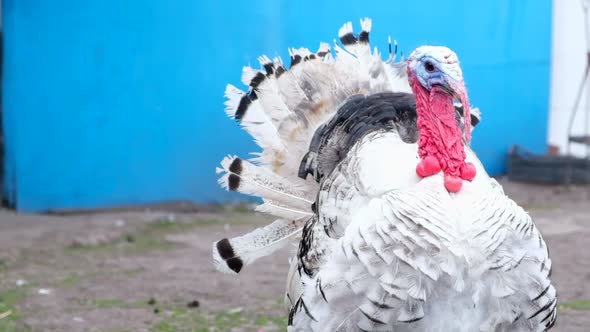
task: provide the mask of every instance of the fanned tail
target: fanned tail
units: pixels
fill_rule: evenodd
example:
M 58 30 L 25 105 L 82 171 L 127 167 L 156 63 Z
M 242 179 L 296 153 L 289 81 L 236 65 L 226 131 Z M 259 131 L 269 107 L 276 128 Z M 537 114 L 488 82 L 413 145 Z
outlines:
M 289 48 L 290 64 L 288 70 L 280 58 L 272 59 L 265 55 L 259 57 L 260 69 L 244 67 L 241 79 L 248 89 L 243 91 L 230 84 L 226 89 L 226 112 L 230 118 L 235 119 L 253 138 L 261 149 L 254 159 L 246 161 L 236 157 L 226 157 L 217 172 L 222 174 L 219 182 L 225 189 L 263 198 L 263 203 L 255 209 L 281 218 L 270 225 L 238 238 L 220 240 L 213 248 L 216 265 L 221 270 L 239 272 L 242 266 L 274 251 L 298 235 L 305 220 L 313 216 L 312 205 L 319 187 L 314 178 L 304 179 L 299 176 L 299 166 L 308 149 L 316 129 L 331 118 L 342 103 L 351 96 L 361 94 L 365 95 L 387 91 L 410 92 L 404 63 L 395 63 L 391 54 L 389 60 L 383 61 L 377 49 L 371 51 L 369 36 L 372 26 L 371 20 L 367 18 L 360 21 L 362 30 L 358 36 L 353 33 L 352 23 L 345 24 L 338 33 L 342 46 L 334 45 L 335 56 L 327 43 L 321 43 L 316 53 L 304 48 Z

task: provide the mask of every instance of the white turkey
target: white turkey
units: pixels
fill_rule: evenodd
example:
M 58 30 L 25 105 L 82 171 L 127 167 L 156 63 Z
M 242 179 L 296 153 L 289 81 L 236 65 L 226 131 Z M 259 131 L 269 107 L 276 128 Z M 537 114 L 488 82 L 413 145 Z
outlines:
M 299 241 L 298 251 L 292 261 L 287 281 L 286 303 L 289 310 L 289 331 L 544 331 L 552 327 L 556 319 L 557 297 L 550 280 L 551 264 L 543 238 L 526 212 L 504 194 L 500 185 L 488 175 L 469 145 L 472 127 L 479 122 L 479 112 L 470 108 L 457 55 L 446 47 L 423 46 L 416 49 L 406 61 L 394 62 L 390 46 L 390 59 L 383 62 L 380 54 L 369 46 L 370 19 L 363 19 L 361 33 L 356 36 L 349 22 L 340 29 L 339 36 L 344 48 L 335 45 L 335 57 L 326 43 L 315 53 L 302 49 L 290 49 L 291 63 L 288 71 L 279 58 L 259 57 L 263 70 L 245 68 L 241 79 L 250 89 L 245 93 L 230 85 L 226 90 L 228 114 L 239 121 L 263 151 L 251 162 L 228 156 L 222 163 L 220 183 L 228 189 L 260 197 L 265 201 L 256 209 L 279 217 L 274 223 L 240 237 L 218 241 L 213 245 L 213 257 L 218 270 L 237 273 L 247 264 L 289 243 Z

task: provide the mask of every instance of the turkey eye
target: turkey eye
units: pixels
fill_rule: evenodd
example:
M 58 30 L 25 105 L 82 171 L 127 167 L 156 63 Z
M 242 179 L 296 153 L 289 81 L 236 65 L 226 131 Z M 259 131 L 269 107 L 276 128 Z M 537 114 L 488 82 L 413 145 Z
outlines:
M 433 72 L 435 70 L 435 66 L 429 61 L 426 61 L 424 65 L 426 71 L 429 72 Z

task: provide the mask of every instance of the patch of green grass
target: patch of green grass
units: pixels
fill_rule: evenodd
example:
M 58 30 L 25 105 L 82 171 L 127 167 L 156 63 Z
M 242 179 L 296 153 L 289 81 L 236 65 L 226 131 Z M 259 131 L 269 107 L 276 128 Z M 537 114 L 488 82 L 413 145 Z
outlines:
M 586 299 L 580 299 L 582 300 L 577 300 L 565 302 L 563 302 L 558 306 L 561 308 L 565 308 L 577 310 L 590 310 L 590 300 Z
M 120 299 L 116 299 L 112 298 L 114 299 L 99 299 L 92 301 L 93 305 L 97 308 L 122 308 L 127 307 L 127 303 L 124 301 Z
M 0 272 L 1 272 L 8 269 L 8 261 L 6 259 L 0 258 Z
M 26 297 L 29 287 L 25 287 L 23 286 L 5 291 L 0 294 L 0 314 L 3 314 L 7 312 L 11 312 L 10 315 L 0 320 L 0 331 L 5 332 L 20 332 L 29 331 L 31 330 L 19 324 L 22 318 L 16 306 Z
M 85 305 L 90 305 L 96 308 L 106 309 L 115 308 L 144 308 L 149 307 L 148 300 L 142 301 L 126 301 L 121 299 L 113 298 L 107 298 L 105 299 L 97 299 L 86 302 Z
M 287 317 L 278 317 L 247 312 L 233 312 L 233 311 L 214 313 L 205 313 L 198 310 L 188 310 L 183 307 L 175 307 L 169 312 L 164 314 L 165 318 L 152 327 L 151 332 L 205 332 L 210 331 L 225 332 L 229 332 L 238 327 L 242 327 L 248 330 L 255 330 L 262 327 L 267 331 L 285 331 L 287 324 Z
M 158 220 L 148 223 L 134 231 L 123 235 L 109 242 L 87 245 L 78 245 L 66 248 L 68 251 L 76 253 L 101 252 L 108 252 L 117 251 L 123 254 L 138 254 L 150 251 L 174 249 L 180 245 L 166 240 L 167 235 L 185 232 L 193 228 L 200 226 L 218 224 L 219 220 L 205 219 L 200 219 L 189 222 L 179 221 Z
M 276 328 L 277 331 L 284 330 L 286 327 L 288 322 L 288 318 L 285 314 L 283 317 L 271 316 L 261 315 L 256 318 L 256 319 L 255 323 L 257 327 L 266 327 L 265 331 L 269 328 Z
M 97 244 L 98 245 L 89 245 L 79 246 L 68 248 L 72 252 L 80 253 L 99 252 L 111 252 L 115 251 L 120 252 L 123 254 L 135 254 L 155 250 L 165 250 L 175 248 L 176 245 L 167 241 L 163 238 L 154 236 L 152 234 L 140 233 L 134 234 L 127 234 L 110 242 Z
M 219 330 L 226 331 L 230 331 L 232 328 L 237 327 L 244 326 L 250 322 L 249 317 L 240 312 L 223 312 L 215 315 L 213 320 L 215 325 Z
M 232 212 L 234 212 L 240 214 L 249 214 L 253 212 L 252 208 L 250 208 L 249 204 L 238 204 L 233 207 Z
M 78 285 L 81 281 L 81 275 L 77 273 L 73 272 L 75 273 L 70 273 L 70 274 L 60 281 L 60 285 L 67 287 L 70 287 Z
M 146 252 L 150 251 L 163 250 L 167 250 L 172 249 L 177 247 L 177 244 L 168 241 L 162 236 L 158 236 L 154 234 L 146 233 L 139 233 L 134 235 L 131 239 L 127 238 L 127 244 L 123 248 L 124 253 L 129 254 L 134 254 Z
M 184 332 L 182 331 L 191 332 L 204 332 L 208 331 L 209 321 L 209 317 L 206 316 L 197 311 L 190 311 L 183 307 L 174 307 L 167 317 L 151 328 L 152 332 Z
M 102 270 L 98 271 L 86 271 L 82 272 L 74 271 L 69 273 L 62 279 L 55 282 L 52 286 L 59 287 L 76 287 L 84 281 L 90 281 L 93 279 L 101 277 L 111 277 L 114 275 L 119 274 L 126 278 L 134 277 L 142 273 L 146 269 L 142 268 L 131 269 L 114 271 L 106 271 Z

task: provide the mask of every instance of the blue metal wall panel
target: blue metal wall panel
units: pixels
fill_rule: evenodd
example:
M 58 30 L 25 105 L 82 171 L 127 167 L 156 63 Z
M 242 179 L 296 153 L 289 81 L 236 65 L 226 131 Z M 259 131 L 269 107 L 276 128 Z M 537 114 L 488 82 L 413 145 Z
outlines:
M 130 0 L 126 1 L 104 0 L 3 0 L 3 21 L 5 41 L 4 83 L 4 127 L 6 138 L 6 190 L 19 210 L 30 211 L 71 208 L 86 208 L 182 199 L 204 202 L 227 200 L 236 198 L 218 189 L 213 168 L 226 153 L 245 155 L 256 148 L 246 135 L 223 113 L 223 91 L 227 82 L 239 85 L 242 65 L 256 63 L 257 56 L 264 53 L 286 57 L 287 46 L 304 46 L 315 49 L 321 40 L 331 42 L 342 22 L 368 16 L 374 19 L 372 43 L 385 51 L 388 33 L 397 39 L 406 54 L 420 44 L 442 44 L 453 48 L 461 58 L 472 102 L 484 111 L 484 119 L 474 136 L 474 147 L 492 174 L 503 172 L 507 147 L 516 142 L 539 152 L 545 149 L 549 87 L 551 0 L 421 1 L 282 1 L 266 0 L 249 2 Z

